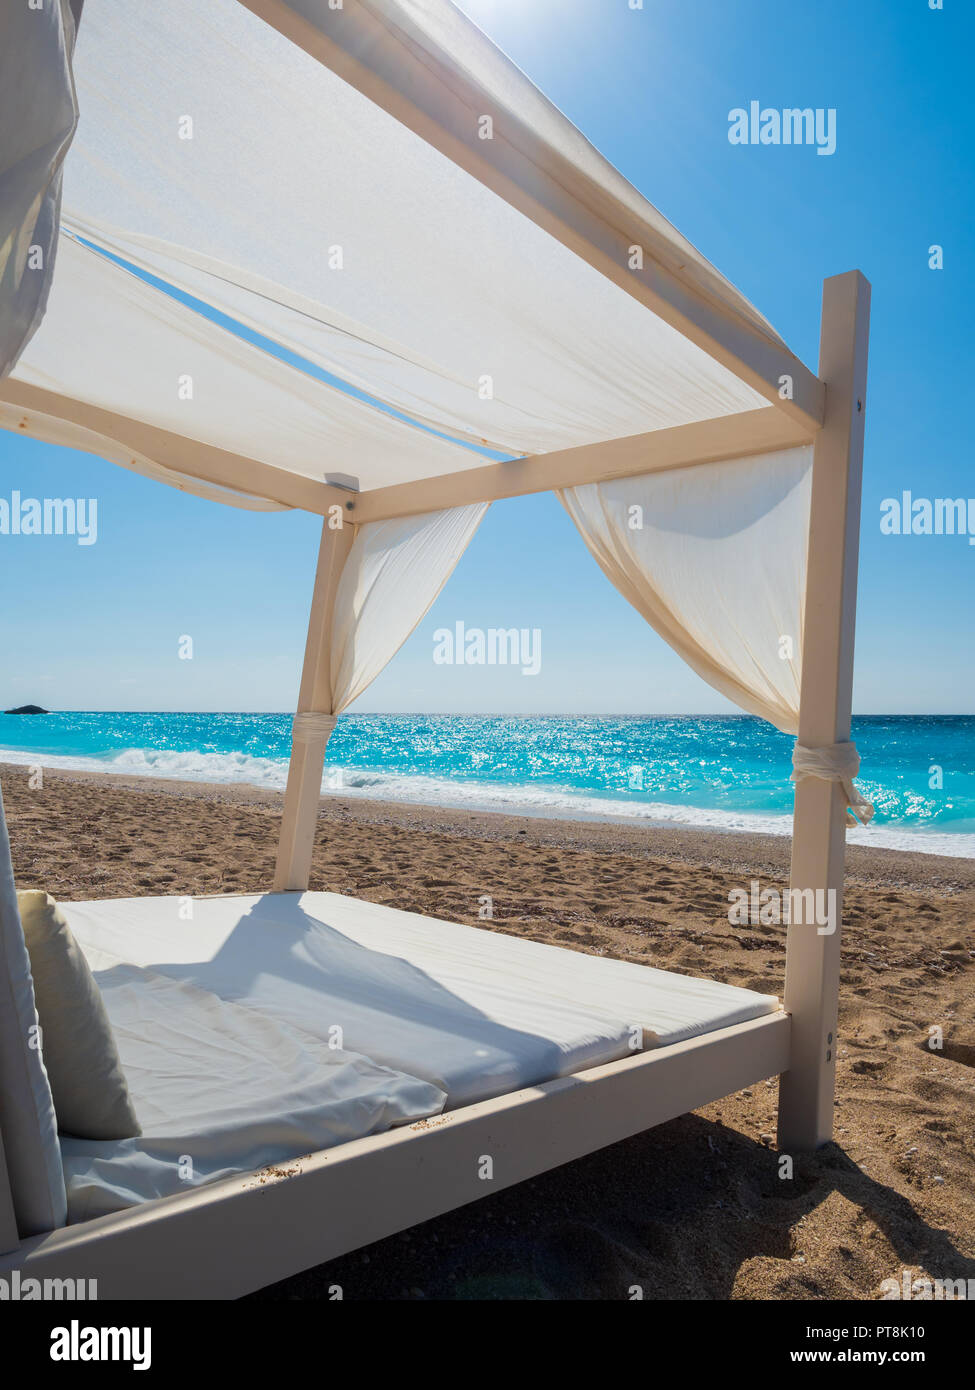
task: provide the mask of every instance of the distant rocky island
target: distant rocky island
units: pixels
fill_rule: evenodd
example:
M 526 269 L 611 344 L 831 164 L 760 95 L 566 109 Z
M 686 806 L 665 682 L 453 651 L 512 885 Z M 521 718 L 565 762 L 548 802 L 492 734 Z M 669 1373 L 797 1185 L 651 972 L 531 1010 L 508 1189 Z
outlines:
M 20 707 L 3 711 L 6 714 L 46 714 L 50 712 L 37 705 L 32 704 L 28 704 Z

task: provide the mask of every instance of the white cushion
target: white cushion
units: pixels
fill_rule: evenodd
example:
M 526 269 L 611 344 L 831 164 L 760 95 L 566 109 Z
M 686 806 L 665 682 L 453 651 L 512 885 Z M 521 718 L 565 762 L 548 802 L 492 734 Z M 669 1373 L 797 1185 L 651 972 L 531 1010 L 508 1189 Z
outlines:
M 141 1131 L 130 1097 L 111 1026 L 102 998 L 86 961 L 53 897 L 41 890 L 18 891 L 18 904 L 33 977 L 35 1001 L 42 1032 L 42 1055 L 50 1083 L 59 1133 L 87 1139 L 122 1139 L 137 1136 Z
M 53 1098 L 39 1048 L 38 1024 L 29 960 L 18 911 L 2 798 L 0 794 L 0 1128 L 14 1211 L 21 1236 L 42 1233 L 64 1224 L 66 1217 L 66 1198 Z
M 191 984 L 131 965 L 118 965 L 97 977 L 143 1131 L 138 1139 L 93 1142 L 63 1137 L 62 1150 L 71 1221 L 83 1220 L 241 1172 L 292 1163 L 304 1155 L 441 1112 L 445 1093 L 428 1083 L 385 1067 L 283 1024 L 261 1012 L 227 1002 Z

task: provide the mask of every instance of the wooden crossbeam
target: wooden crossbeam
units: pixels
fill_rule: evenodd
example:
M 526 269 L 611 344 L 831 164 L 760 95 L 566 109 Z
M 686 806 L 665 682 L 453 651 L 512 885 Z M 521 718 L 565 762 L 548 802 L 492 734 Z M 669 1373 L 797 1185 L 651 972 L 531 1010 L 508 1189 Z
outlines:
M 0 400 L 22 412 L 17 428 L 29 437 L 45 438 L 45 418 L 66 422 L 84 430 L 92 437 L 74 446 L 99 455 L 107 442 L 132 453 L 131 466 L 137 470 L 142 460 L 201 481 L 323 515 L 334 505 L 345 506 L 349 493 L 276 467 L 41 388 L 8 378 L 0 382 Z
M 91 438 L 77 446 L 98 454 L 108 441 L 132 452 L 131 466 L 137 469 L 143 459 L 179 474 L 324 516 L 337 505 L 356 523 L 413 515 L 478 501 L 491 501 L 598 481 L 783 449 L 812 441 L 816 432 L 771 407 L 483 466 L 353 494 L 346 491 L 56 393 L 8 378 L 0 383 L 0 400 L 24 413 L 18 424 L 27 435 L 45 438 L 44 419 L 64 421 L 84 429 Z
M 622 477 L 784 449 L 811 442 L 815 432 L 770 407 L 627 437 L 542 454 L 365 492 L 354 499 L 352 513 L 358 524 L 483 501 L 491 501 Z

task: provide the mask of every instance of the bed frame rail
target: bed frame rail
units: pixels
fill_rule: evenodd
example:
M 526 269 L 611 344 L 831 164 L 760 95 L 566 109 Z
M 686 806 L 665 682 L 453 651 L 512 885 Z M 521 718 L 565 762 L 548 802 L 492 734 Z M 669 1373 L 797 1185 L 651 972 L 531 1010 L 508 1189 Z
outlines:
M 0 1276 L 96 1280 L 98 1299 L 220 1299 L 240 1296 L 530 1178 L 785 1071 L 789 1064 L 790 1018 L 781 1012 L 464 1108 L 250 1174 L 242 1175 L 23 1241 L 17 1250 L 0 1258 Z

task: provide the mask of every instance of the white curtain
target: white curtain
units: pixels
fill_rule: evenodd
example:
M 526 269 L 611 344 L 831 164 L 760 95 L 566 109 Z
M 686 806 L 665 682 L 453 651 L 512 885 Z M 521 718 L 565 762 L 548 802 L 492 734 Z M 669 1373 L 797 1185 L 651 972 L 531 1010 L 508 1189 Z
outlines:
M 390 661 L 428 611 L 466 549 L 488 508 L 485 502 L 421 515 L 363 524 L 359 529 L 339 581 L 333 614 L 331 658 L 332 684 L 332 713 L 337 715 L 360 695 Z
M 0 6 L 0 378 L 8 373 L 43 316 L 55 260 L 61 196 L 61 167 L 77 123 L 78 111 L 71 71 L 71 55 L 75 34 L 75 21 L 69 0 L 50 0 L 40 8 L 31 7 L 26 0 L 9 0 Z
M 782 731 L 797 735 L 804 596 L 811 483 L 812 445 L 773 453 L 570 488 L 558 494 L 598 564 L 613 584 L 670 646 L 709 684 L 746 711 L 765 718 Z
M 39 1034 L 30 964 L 18 908 L 3 803 L 0 794 L 0 1201 L 4 1201 L 4 1184 L 8 1183 L 18 1231 L 22 1237 L 42 1233 L 64 1224 L 66 1217 L 66 1196 L 53 1100 L 38 1041 Z

